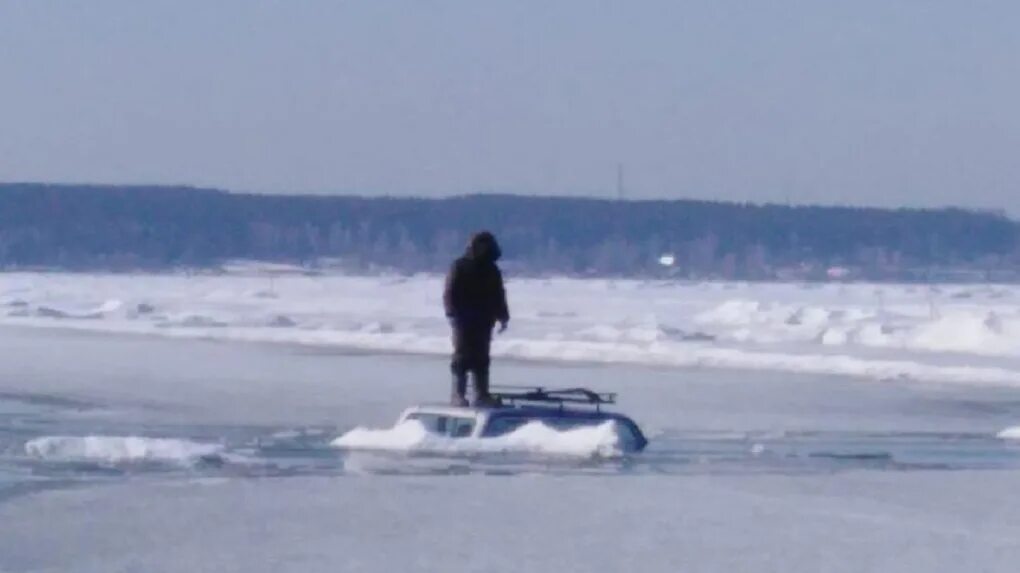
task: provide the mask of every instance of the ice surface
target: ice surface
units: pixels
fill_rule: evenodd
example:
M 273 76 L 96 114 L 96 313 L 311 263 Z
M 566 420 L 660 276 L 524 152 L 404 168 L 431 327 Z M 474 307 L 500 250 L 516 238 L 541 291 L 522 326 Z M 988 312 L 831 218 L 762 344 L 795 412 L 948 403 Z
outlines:
M 1014 495 L 1017 473 L 979 472 L 857 472 L 820 477 L 758 476 L 647 476 L 638 478 L 533 476 L 376 477 L 222 480 L 187 483 L 128 483 L 119 487 L 81 488 L 16 499 L 0 507 L 0 568 L 7 571 L 97 573 L 124 572 L 310 573 L 361 572 L 491 572 L 552 571 L 562 573 L 616 571 L 717 573 L 748 571 L 767 573 L 905 573 L 966 572 L 1013 573 L 1020 558 L 1020 504 Z
M 991 285 L 940 286 L 851 284 L 798 285 L 788 284 L 700 283 L 559 278 L 555 279 L 512 279 L 508 285 L 514 318 L 509 332 L 495 340 L 495 356 L 549 361 L 614 362 L 661 366 L 719 368 L 848 375 L 878 379 L 916 379 L 952 383 L 1020 385 L 1020 287 Z M 443 354 L 449 351 L 448 327 L 440 309 L 441 276 L 404 277 L 305 276 L 288 268 L 269 271 L 260 266 L 240 265 L 223 275 L 105 275 L 16 273 L 0 275 L 0 324 L 72 328 L 94 331 L 159 334 L 163 336 L 269 342 L 375 351 Z
M 608 459 L 487 455 L 476 447 L 435 456 L 415 451 L 415 433 L 393 454 L 352 453 L 329 444 L 355 427 L 386 427 L 405 406 L 447 396 L 448 366 L 445 356 L 360 354 L 293 344 L 249 344 L 161 337 L 0 326 L 0 570 L 7 572 L 157 572 L 526 571 L 759 572 L 810 573 L 973 571 L 1013 573 L 1020 558 L 1020 501 L 1014 494 L 1020 473 L 1020 448 L 995 434 L 1020 422 L 1020 390 L 1007 386 L 924 384 L 899 379 L 876 385 L 850 378 L 771 371 L 681 370 L 623 364 L 496 361 L 494 379 L 509 383 L 546 382 L 621 391 L 619 408 L 642 425 L 652 442 L 643 454 Z M 197 449 L 222 445 L 221 464 L 197 463 L 188 455 Z M 50 441 L 59 455 L 49 458 L 29 454 L 25 444 Z M 89 436 L 104 437 L 86 460 L 80 457 Z M 546 446 L 563 436 L 544 435 L 519 437 Z M 167 312 L 167 300 L 155 300 L 153 314 Z M 568 307 L 555 320 L 580 320 Z M 644 328 L 635 317 L 617 329 Z M 150 463 L 144 457 L 158 450 L 165 461 Z M 394 435 L 361 433 L 371 442 Z M 701 327 L 670 325 L 690 335 Z M 575 440 L 588 449 L 595 437 Z M 400 320 L 384 319 L 401 332 Z
M 332 442 L 332 446 L 340 448 L 416 452 L 472 454 L 477 453 L 526 453 L 583 457 L 614 457 L 620 455 L 619 436 L 615 422 L 608 421 L 598 426 L 558 430 L 536 421 L 525 425 L 504 436 L 487 438 L 453 438 L 431 434 L 417 420 L 408 420 L 389 429 L 370 429 L 359 427 L 349 431 Z

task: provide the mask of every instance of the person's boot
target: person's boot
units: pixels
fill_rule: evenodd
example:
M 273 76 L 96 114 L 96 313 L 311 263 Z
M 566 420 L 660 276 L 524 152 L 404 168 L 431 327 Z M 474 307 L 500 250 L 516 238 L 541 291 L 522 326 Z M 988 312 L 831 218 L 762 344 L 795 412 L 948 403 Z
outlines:
M 494 407 L 499 404 L 491 395 L 489 391 L 489 375 L 488 371 L 475 372 L 473 377 L 475 394 L 473 406 L 477 407 Z
M 467 380 L 467 373 L 453 373 L 452 380 L 451 405 L 458 407 L 467 407 L 469 404 L 466 398 Z

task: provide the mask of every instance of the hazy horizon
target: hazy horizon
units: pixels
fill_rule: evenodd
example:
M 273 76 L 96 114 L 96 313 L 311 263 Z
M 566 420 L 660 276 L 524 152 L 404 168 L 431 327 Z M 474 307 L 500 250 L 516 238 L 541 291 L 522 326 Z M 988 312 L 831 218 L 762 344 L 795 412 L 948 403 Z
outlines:
M 235 192 L 414 196 L 433 197 L 491 192 L 536 195 L 616 197 L 618 164 L 624 166 L 624 191 L 630 199 L 695 199 L 762 203 L 896 207 L 959 207 L 1008 211 L 1015 218 L 1020 144 L 1020 38 L 1012 32 L 1020 6 L 1004 2 L 861 2 L 838 6 L 798 0 L 765 5 L 730 2 L 523 2 L 483 4 L 441 0 L 364 3 L 240 1 L 139 3 L 110 0 L 96 3 L 25 2 L 0 4 L 0 73 L 7 80 L 0 115 L 0 180 L 63 183 L 191 185 Z

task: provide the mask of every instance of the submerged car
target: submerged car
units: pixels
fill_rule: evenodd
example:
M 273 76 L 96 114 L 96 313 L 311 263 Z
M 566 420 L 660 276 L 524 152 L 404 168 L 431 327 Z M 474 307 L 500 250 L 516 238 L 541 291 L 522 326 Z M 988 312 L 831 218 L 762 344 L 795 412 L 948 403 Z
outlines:
M 583 388 L 549 390 L 539 387 L 498 387 L 492 395 L 497 405 L 490 407 L 461 407 L 446 405 L 422 405 L 410 407 L 401 414 L 398 424 L 411 420 L 418 421 L 431 433 L 454 438 L 479 438 L 496 437 L 508 434 L 528 423 L 536 421 L 558 430 L 565 430 L 596 426 L 609 422 L 615 422 L 621 447 L 624 451 L 637 452 L 645 448 L 648 442 L 637 424 L 625 415 L 603 411 L 602 406 L 615 403 L 616 393 L 599 393 Z

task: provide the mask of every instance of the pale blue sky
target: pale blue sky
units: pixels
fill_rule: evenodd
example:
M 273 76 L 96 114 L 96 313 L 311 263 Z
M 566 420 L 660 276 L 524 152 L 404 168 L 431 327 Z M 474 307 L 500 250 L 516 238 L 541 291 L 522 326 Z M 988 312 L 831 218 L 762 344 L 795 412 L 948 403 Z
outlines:
M 627 190 L 634 197 L 904 205 L 963 205 L 1020 210 L 1020 2 L 971 0 L 725 1 L 466 0 L 276 1 L 0 0 L 0 181 L 183 183 L 252 191 L 438 195 L 483 191 L 612 196 L 618 161 L 625 165 Z

